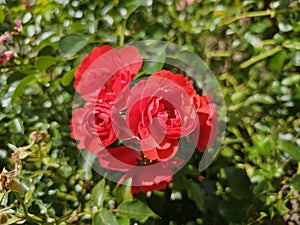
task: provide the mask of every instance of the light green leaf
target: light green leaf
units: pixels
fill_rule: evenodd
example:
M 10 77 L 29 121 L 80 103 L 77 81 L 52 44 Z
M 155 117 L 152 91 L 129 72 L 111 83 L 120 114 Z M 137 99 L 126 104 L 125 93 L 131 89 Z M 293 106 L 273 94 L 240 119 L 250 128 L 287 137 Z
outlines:
M 0 7 L 0 24 L 3 23 L 3 22 L 5 18 L 4 12 L 2 7 Z
M 119 204 L 126 200 L 132 200 L 133 198 L 133 197 L 130 191 L 131 189 L 130 183 L 131 181 L 129 179 L 127 180 L 121 185 L 117 185 L 115 191 L 116 189 L 116 200 Z
M 127 217 L 119 217 L 118 219 L 117 217 L 118 224 L 121 225 L 130 225 L 130 219 Z
M 67 86 L 70 85 L 70 84 L 72 81 L 74 77 L 74 74 L 76 70 L 76 68 L 73 69 L 64 74 L 62 78 L 61 82 L 63 86 Z
M 50 66 L 55 65 L 58 61 L 58 59 L 48 56 L 41 56 L 36 59 L 36 63 L 35 63 L 37 68 L 42 71 L 45 72 L 46 72 L 46 71 Z
M 93 219 L 93 225 L 118 225 L 118 222 L 115 215 L 111 212 L 104 208 L 99 211 L 101 212 L 96 213 Z
M 24 133 L 24 131 L 23 120 L 19 118 L 14 118 L 11 122 L 9 128 L 10 126 L 11 131 L 14 133 Z
M 80 160 L 80 165 L 84 172 L 82 175 L 83 176 L 82 179 L 86 180 L 90 180 L 92 177 L 92 167 L 94 160 L 95 162 L 96 155 L 89 152 L 85 150 L 81 150 L 81 156 L 82 156 Z
M 128 200 L 130 201 L 125 201 L 121 203 L 117 209 L 117 214 L 121 216 L 127 216 L 130 218 L 132 218 L 142 222 L 146 221 L 148 217 L 158 218 L 159 216 L 152 211 L 147 205 L 142 202 L 138 200 Z
M 35 186 L 32 186 L 26 193 L 24 201 L 25 204 L 27 204 L 31 198 L 33 193 L 35 190 Z
M 87 38 L 81 35 L 77 34 L 73 34 L 62 37 L 60 40 L 59 47 L 59 48 L 61 52 L 64 57 L 69 57 L 74 55 L 82 49 L 88 44 Z
M 279 52 L 272 57 L 269 64 L 269 68 L 272 70 L 277 72 L 281 71 L 283 65 L 286 58 L 287 54 L 285 51 L 281 51 Z
M 275 101 L 271 96 L 263 94 L 257 94 L 253 96 L 250 96 L 247 101 L 248 104 L 254 104 L 258 103 L 267 104 L 274 104 L 275 102 Z
M 94 205 L 98 207 L 99 208 L 101 208 L 103 205 L 103 203 L 105 195 L 105 179 L 103 179 L 99 181 L 95 186 L 92 191 L 92 198 L 94 202 Z
M 300 147 L 295 145 L 296 144 L 292 144 L 286 141 L 279 141 L 278 148 L 278 149 L 287 153 L 294 159 L 299 162 L 300 162 Z

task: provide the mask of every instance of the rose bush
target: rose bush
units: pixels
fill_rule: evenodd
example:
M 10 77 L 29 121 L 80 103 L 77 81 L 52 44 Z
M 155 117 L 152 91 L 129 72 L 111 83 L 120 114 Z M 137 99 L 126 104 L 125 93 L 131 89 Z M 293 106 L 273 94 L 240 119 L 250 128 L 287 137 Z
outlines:
M 78 148 L 87 150 L 92 153 L 96 153 L 101 167 L 113 171 L 118 171 L 124 173 L 118 183 L 122 183 L 130 177 L 132 185 L 131 189 L 132 193 L 163 189 L 172 182 L 173 170 L 184 165 L 185 161 L 176 155 L 179 149 L 179 142 L 181 138 L 186 138 L 195 143 L 199 151 L 203 151 L 207 145 L 211 144 L 216 135 L 217 125 L 214 120 L 216 117 L 214 104 L 211 104 L 206 96 L 200 96 L 190 80 L 182 74 L 177 74 L 167 70 L 163 70 L 153 73 L 146 79 L 136 80 L 135 85 L 130 87 L 130 83 L 136 76 L 142 65 L 142 60 L 137 48 L 130 46 L 122 48 L 118 51 L 106 44 L 101 47 L 96 48 L 82 61 L 75 74 L 74 87 L 85 101 L 84 107 L 75 109 L 71 122 L 72 132 L 71 136 L 78 141 Z M 117 139 L 123 143 L 117 147 L 110 147 Z

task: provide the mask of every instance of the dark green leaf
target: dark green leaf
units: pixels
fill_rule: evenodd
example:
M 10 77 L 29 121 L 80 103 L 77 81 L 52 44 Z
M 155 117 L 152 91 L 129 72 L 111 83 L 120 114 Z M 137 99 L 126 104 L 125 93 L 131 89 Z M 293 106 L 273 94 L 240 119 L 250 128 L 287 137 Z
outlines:
M 225 220 L 230 222 L 239 223 L 244 221 L 247 220 L 248 211 L 249 207 L 249 203 L 243 200 L 231 200 L 229 201 L 224 202 L 226 201 L 221 202 L 218 206 L 218 210 L 220 214 L 224 217 Z
M 101 179 L 103 180 L 100 180 L 92 190 L 92 198 L 94 202 L 94 205 L 98 207 L 99 208 L 101 208 L 103 205 L 103 203 L 105 195 L 105 179 Z
M 121 203 L 117 209 L 117 214 L 121 216 L 127 216 L 131 218 L 135 219 L 141 222 L 147 221 L 146 220 L 147 218 L 152 217 L 156 218 L 158 217 L 147 205 L 142 202 L 138 200 L 133 200 L 131 201 L 125 201 Z
M 205 210 L 205 193 L 204 191 L 199 184 L 194 182 L 189 182 L 191 183 L 187 183 L 186 189 L 187 188 L 188 197 L 196 203 L 196 205 L 200 211 L 204 212 Z
M 248 197 L 250 193 L 250 186 L 251 184 L 249 178 L 244 170 L 241 170 L 234 167 L 228 167 L 223 170 L 225 170 L 226 178 L 226 182 L 228 186 L 231 190 L 231 194 L 234 198 L 239 199 L 243 199 Z
M 26 77 L 21 80 L 13 93 L 11 99 L 11 103 L 14 104 L 15 104 L 18 97 L 24 93 L 26 87 L 30 84 L 35 81 L 35 77 L 34 75 L 30 75 Z
M 72 34 L 70 35 L 69 35 L 62 37 L 59 44 L 59 48 L 61 52 L 64 57 L 69 57 L 74 55 L 82 49 L 88 44 L 87 39 L 87 38 L 81 35 L 77 34 Z

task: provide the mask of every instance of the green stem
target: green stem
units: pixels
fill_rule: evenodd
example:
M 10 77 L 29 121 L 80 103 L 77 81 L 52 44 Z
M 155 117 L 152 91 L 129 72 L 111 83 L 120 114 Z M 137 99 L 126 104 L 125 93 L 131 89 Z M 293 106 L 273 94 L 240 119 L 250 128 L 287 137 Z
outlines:
M 128 13 L 124 19 L 120 28 L 118 29 L 120 29 L 119 33 L 120 33 L 119 45 L 121 46 L 124 45 L 125 39 L 125 37 L 126 25 L 129 18 L 132 14 L 134 12 L 140 7 L 138 6 L 136 6 L 129 12 Z
M 26 220 L 37 224 L 40 224 L 53 225 L 53 223 L 48 223 L 37 217 L 33 218 L 28 212 L 27 206 L 25 204 L 23 200 L 19 194 L 20 193 L 14 192 L 13 192 L 15 195 L 17 199 L 20 203 L 24 211 L 24 213 Z
M 220 24 L 221 26 L 226 25 L 227 25 L 241 19 L 246 18 L 256 17 L 267 16 L 275 16 L 275 14 L 290 13 L 300 11 L 300 9 L 298 8 L 294 9 L 290 9 L 276 10 L 269 10 L 269 9 L 265 11 L 261 11 L 249 12 L 237 15 L 233 17 L 228 18 L 228 17 L 223 20 Z
M 267 51 L 263 53 L 256 56 L 251 57 L 250 59 L 242 63 L 240 66 L 242 69 L 246 68 L 255 63 L 261 60 L 271 56 L 275 54 L 281 50 L 282 50 L 282 47 L 280 46 L 278 46 L 274 48 L 269 51 Z

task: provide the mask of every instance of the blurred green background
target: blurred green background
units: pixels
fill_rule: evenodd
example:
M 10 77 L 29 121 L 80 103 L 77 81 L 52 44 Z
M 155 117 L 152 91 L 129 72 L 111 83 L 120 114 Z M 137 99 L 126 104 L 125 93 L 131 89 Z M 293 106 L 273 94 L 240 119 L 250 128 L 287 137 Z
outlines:
M 0 166 L 8 171 L 14 171 L 14 165 L 19 165 L 19 176 L 3 171 L 0 177 L 0 224 L 118 224 L 175 225 L 272 224 L 300 224 L 300 26 L 300 2 L 296 0 L 193 0 L 130 0 L 126 1 L 80 0 L 32 0 L 26 1 L 0 0 Z M 202 58 L 214 73 L 222 89 L 227 107 L 227 122 L 226 135 L 218 157 L 206 171 L 198 172 L 198 165 L 201 157 L 199 153 L 176 175 L 169 189 L 131 196 L 129 186 L 119 186 L 97 175 L 89 167 L 95 158 L 84 160 L 70 136 L 69 122 L 72 116 L 72 103 L 74 92 L 72 84 L 74 72 L 82 59 L 95 47 L 106 43 L 115 47 L 135 41 L 150 39 L 168 41 L 187 48 Z

